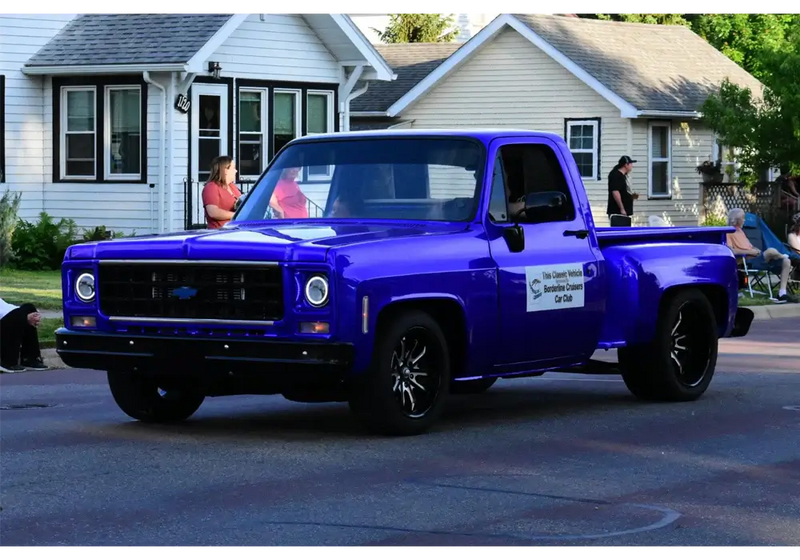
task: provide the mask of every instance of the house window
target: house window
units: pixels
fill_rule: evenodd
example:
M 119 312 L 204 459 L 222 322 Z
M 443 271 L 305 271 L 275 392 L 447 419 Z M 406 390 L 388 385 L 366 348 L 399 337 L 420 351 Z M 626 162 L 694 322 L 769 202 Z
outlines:
M 576 120 L 566 119 L 566 140 L 582 178 L 591 181 L 600 180 L 599 157 L 600 119 Z
M 0 183 L 5 182 L 5 133 L 5 76 L 0 74 Z
M 137 86 L 106 86 L 105 91 L 105 136 L 104 142 L 105 156 L 105 179 L 125 179 L 138 180 L 141 176 L 141 131 L 141 89 Z
M 654 122 L 649 124 L 649 194 L 649 198 L 671 198 L 671 124 L 667 122 Z
M 307 123 L 307 135 L 322 134 L 334 131 L 334 121 L 333 92 L 309 91 L 307 94 L 307 113 L 306 117 Z M 306 180 L 313 181 L 327 181 L 331 180 L 333 171 L 332 166 L 311 166 L 307 168 L 307 175 Z
M 273 95 L 273 154 L 277 154 L 282 148 L 292 140 L 300 135 L 301 126 L 301 98 L 299 90 L 285 90 L 275 89 Z
M 61 104 L 62 110 L 61 179 L 94 179 L 96 175 L 96 110 L 96 87 L 64 87 L 62 91 L 62 99 Z
M 53 78 L 54 134 L 53 140 L 54 158 L 53 181 L 71 181 L 146 182 L 146 90 L 140 81 L 125 77 L 111 78 L 100 77 L 96 78 Z
M 267 133 L 268 129 L 267 118 L 267 89 L 249 88 L 241 88 L 239 95 L 239 148 L 238 153 L 239 159 L 238 170 L 241 177 L 259 177 L 268 163 L 267 152 Z
M 714 142 L 713 162 L 720 162 L 720 169 L 723 174 L 723 182 L 738 182 L 741 164 L 738 160 L 740 150 L 737 148 L 720 144 L 715 135 Z

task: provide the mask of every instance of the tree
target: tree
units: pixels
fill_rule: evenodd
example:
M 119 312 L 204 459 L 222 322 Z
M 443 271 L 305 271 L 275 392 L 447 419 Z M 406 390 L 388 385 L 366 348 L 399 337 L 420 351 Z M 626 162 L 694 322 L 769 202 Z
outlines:
M 796 80 L 800 73 L 800 32 L 794 32 L 786 42 L 760 52 L 758 59 L 759 68 L 770 78 L 766 81 L 762 99 L 758 99 L 749 89 L 740 87 L 726 80 L 720 87 L 719 93 L 711 95 L 701 108 L 704 118 L 715 130 L 721 143 L 739 148 L 744 180 L 751 180 L 760 171 L 770 167 L 783 166 L 800 173 L 800 81 Z
M 374 29 L 379 35 L 381 40 L 388 43 L 418 43 L 437 42 L 444 43 L 453 41 L 459 33 L 459 29 L 453 29 L 454 23 L 452 16 L 444 16 L 440 14 L 390 14 L 390 22 L 384 31 Z
M 20 204 L 21 193 L 17 192 L 12 192 L 7 189 L 0 198 L 0 269 L 4 266 L 11 260 L 15 253 L 12 245 L 13 235 L 17 222 L 17 214 Z
M 703 14 L 696 17 L 692 23 L 692 29 L 716 48 L 762 82 L 767 83 L 771 82 L 771 75 L 762 60 L 790 48 L 792 30 L 796 30 L 800 25 L 800 15 L 796 14 Z
M 689 21 L 681 14 L 579 14 L 580 18 L 606 20 L 635 23 L 641 23 L 667 25 L 689 25 Z

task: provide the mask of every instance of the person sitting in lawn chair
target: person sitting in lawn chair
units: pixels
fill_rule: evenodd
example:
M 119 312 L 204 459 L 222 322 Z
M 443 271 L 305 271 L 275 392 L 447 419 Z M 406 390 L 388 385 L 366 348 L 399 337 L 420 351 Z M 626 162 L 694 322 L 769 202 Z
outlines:
M 800 212 L 797 212 L 792 218 L 787 237 L 787 246 L 795 252 L 800 257 Z
M 792 269 L 790 273 L 789 285 L 794 287 L 794 294 L 800 294 L 800 212 L 797 212 L 792 218 L 788 231 L 786 246 L 791 251 L 792 261 Z
M 43 362 L 40 352 L 37 328 L 41 323 L 41 316 L 33 305 L 29 303 L 18 306 L 6 302 L 0 298 L 0 371 L 7 373 L 13 373 L 29 370 L 46 370 L 47 368 Z
M 739 208 L 733 208 L 728 215 L 728 225 L 737 229 L 734 233 L 727 234 L 727 244 L 735 256 L 750 257 L 762 257 L 767 266 L 780 264 L 780 283 L 777 301 L 784 303 L 796 299 L 786 294 L 791 266 L 789 255 L 780 253 L 777 249 L 771 247 L 762 252 L 751 243 L 743 229 L 745 222 L 745 212 Z

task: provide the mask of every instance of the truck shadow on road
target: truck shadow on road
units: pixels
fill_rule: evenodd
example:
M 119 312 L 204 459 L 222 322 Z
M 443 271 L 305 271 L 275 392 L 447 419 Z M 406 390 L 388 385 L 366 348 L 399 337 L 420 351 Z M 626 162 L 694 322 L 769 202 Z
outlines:
M 246 399 L 246 405 L 237 410 L 227 396 L 218 400 L 208 399 L 193 417 L 183 423 L 157 426 L 134 422 L 118 424 L 115 429 L 131 434 L 144 431 L 164 434 L 216 438 L 251 438 L 259 440 L 276 440 L 297 441 L 304 438 L 334 440 L 362 440 L 369 435 L 350 412 L 347 403 L 304 404 L 287 402 L 277 397 L 233 397 Z M 654 406 L 636 400 L 624 387 L 609 383 L 600 388 L 517 387 L 510 385 L 503 387 L 499 384 L 486 393 L 478 395 L 450 396 L 441 418 L 429 434 L 436 434 L 529 422 L 534 423 L 572 418 L 579 423 L 591 417 L 596 420 L 600 411 L 615 415 L 632 412 L 644 414 Z M 259 399 L 263 399 L 263 405 L 259 406 Z M 375 439 L 386 439 L 375 435 Z

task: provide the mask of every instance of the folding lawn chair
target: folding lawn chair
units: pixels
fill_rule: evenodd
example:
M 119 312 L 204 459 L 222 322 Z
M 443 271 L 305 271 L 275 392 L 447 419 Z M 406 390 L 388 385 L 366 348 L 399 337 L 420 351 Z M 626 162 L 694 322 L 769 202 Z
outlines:
M 790 255 L 790 260 L 792 267 L 790 271 L 787 289 L 788 292 L 796 295 L 800 294 L 800 255 L 787 243 L 785 243 L 786 253 Z
M 800 262 L 800 256 L 793 255 L 787 250 L 785 245 L 770 229 L 762 218 L 752 213 L 746 213 L 744 223 L 742 228 L 751 244 L 762 253 L 757 257 L 745 257 L 741 259 L 744 274 L 747 279 L 747 287 L 752 298 L 754 293 L 760 293 L 774 299 L 772 275 L 780 278 L 782 265 L 780 261 L 766 261 L 762 255 L 765 250 L 772 248 L 783 254 L 789 253 L 792 265 L 797 267 Z M 754 290 L 754 285 L 758 288 L 765 291 Z

